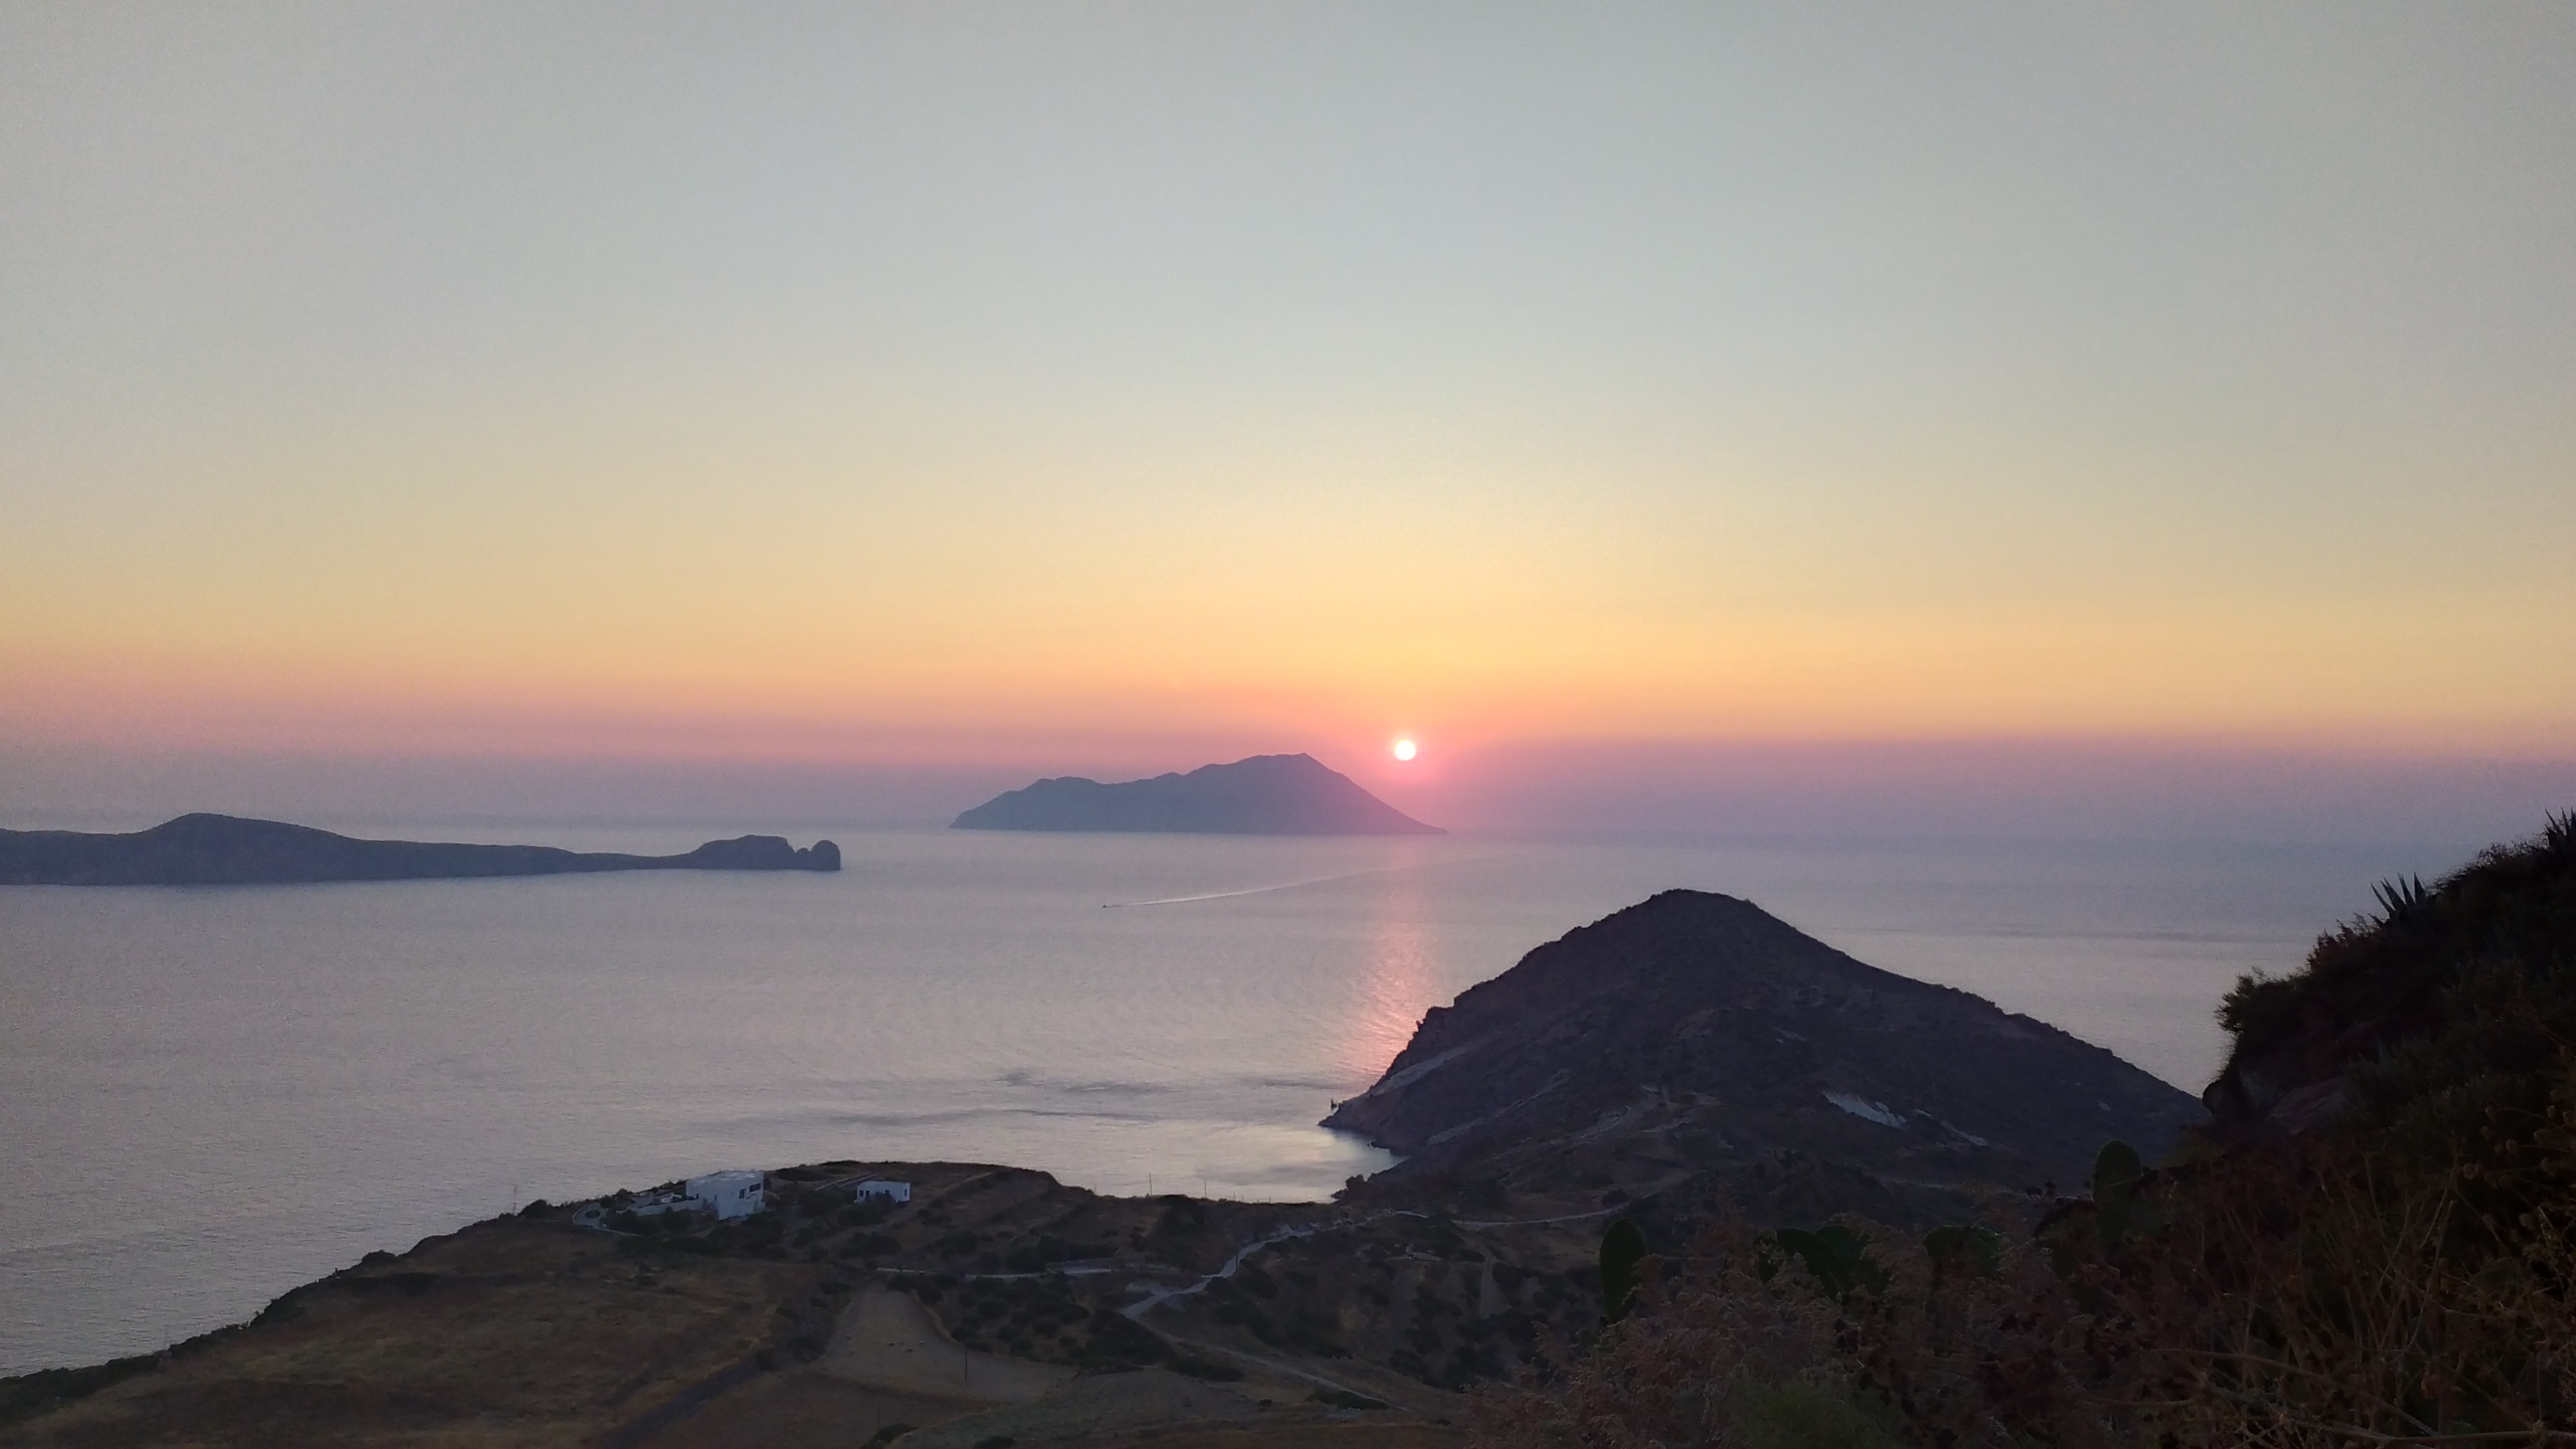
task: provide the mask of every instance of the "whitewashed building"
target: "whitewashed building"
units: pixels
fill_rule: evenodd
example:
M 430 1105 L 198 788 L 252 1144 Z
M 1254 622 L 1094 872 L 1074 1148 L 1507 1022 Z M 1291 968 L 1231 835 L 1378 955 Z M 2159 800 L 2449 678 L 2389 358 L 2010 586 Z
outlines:
M 765 1174 L 752 1170 L 728 1170 L 686 1179 L 685 1196 L 704 1210 L 710 1211 L 720 1220 L 730 1220 L 757 1213 L 765 1209 Z
M 882 1201 L 893 1204 L 908 1204 L 912 1195 L 909 1182 L 869 1179 L 858 1183 L 854 1190 L 854 1201 L 861 1203 L 872 1201 Z

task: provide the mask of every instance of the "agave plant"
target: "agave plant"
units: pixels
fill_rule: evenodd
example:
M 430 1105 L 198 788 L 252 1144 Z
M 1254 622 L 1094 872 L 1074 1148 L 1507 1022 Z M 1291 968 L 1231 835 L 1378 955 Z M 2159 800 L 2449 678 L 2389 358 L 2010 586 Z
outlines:
M 2402 930 L 2427 923 L 2433 907 L 2433 893 L 2419 876 L 2410 876 L 2403 881 L 2383 880 L 2372 888 L 2381 909 L 2383 922 L 2389 927 Z

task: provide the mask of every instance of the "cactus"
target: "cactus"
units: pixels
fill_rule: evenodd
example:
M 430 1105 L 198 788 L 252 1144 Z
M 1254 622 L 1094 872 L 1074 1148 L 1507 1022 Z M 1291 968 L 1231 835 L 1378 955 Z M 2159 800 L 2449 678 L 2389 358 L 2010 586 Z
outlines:
M 2124 1142 L 2113 1140 L 2100 1149 L 2094 1169 L 2092 1184 L 2096 1229 L 2102 1251 L 2113 1252 L 2128 1237 L 2156 1232 L 2163 1226 L 2162 1217 L 2151 1203 L 2137 1192 L 2147 1173 L 2135 1149 Z
M 1839 1300 L 1859 1288 L 1882 1294 L 1889 1284 L 1886 1272 L 1865 1256 L 1870 1239 L 1837 1223 L 1814 1230 L 1781 1229 L 1768 1236 L 1778 1250 L 1797 1258 L 1830 1294 Z
M 1599 1261 L 1604 1323 L 1617 1323 L 1631 1308 L 1639 1282 L 1639 1268 L 1648 1250 L 1643 1231 L 1632 1220 L 1621 1218 L 1611 1224 L 1605 1232 L 1600 1246 Z
M 1990 1277 L 1999 1271 L 2004 1242 L 2003 1236 L 1992 1229 L 1962 1224 L 1953 1224 L 1935 1228 L 1924 1236 L 1923 1245 L 1936 1285 L 1951 1276 Z

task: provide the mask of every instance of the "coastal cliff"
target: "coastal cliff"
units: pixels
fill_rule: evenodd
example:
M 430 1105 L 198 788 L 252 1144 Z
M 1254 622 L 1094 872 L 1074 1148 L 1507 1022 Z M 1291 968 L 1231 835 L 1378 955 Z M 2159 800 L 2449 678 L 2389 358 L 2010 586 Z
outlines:
M 553 847 L 358 839 L 295 824 L 196 812 L 132 834 L 0 830 L 0 885 L 74 885 L 273 884 L 526 876 L 635 870 L 838 871 L 839 849 L 828 839 L 801 850 L 778 836 L 750 835 L 708 842 L 684 854 L 665 856 L 574 852 Z
M 1081 832 L 1146 832 L 1305 835 L 1438 835 L 1445 831 L 1406 816 L 1343 775 L 1303 753 L 1260 756 L 1142 780 L 1106 784 L 1078 776 L 1043 779 L 963 812 L 951 825 L 957 829 Z

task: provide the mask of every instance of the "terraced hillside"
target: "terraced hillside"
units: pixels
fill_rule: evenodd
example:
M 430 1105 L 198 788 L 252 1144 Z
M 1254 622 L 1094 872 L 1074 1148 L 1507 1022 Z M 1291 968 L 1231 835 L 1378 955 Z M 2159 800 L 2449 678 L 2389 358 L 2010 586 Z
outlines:
M 1459 1388 L 1501 1375 L 1598 1320 L 1590 1261 L 1601 1215 L 1586 1199 L 1518 1203 L 1528 1216 L 1571 1218 L 1527 1227 L 1424 1208 L 1100 1197 L 1031 1171 L 979 1165 L 831 1162 L 772 1173 L 771 1211 L 723 1226 L 688 1214 L 634 1220 L 607 1199 L 609 1230 L 574 1226 L 566 1211 L 540 1207 L 370 1260 L 281 1298 L 252 1322 L 150 1358 L 0 1384 L 0 1446 L 336 1444 L 494 1446 L 862 1445 L 900 1429 L 913 1449 L 1007 1437 L 1025 1445 L 1145 1431 L 1232 1445 L 1436 1446 L 1454 1441 Z M 860 1175 L 898 1176 L 915 1184 L 911 1205 L 852 1204 L 846 1182 Z

